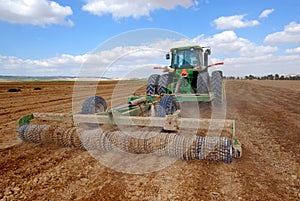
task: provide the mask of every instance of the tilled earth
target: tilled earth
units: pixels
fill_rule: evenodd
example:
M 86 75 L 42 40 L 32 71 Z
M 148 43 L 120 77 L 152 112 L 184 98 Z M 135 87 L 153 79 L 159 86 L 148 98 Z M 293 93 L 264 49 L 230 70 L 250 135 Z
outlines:
M 32 144 L 23 142 L 18 139 L 16 131 L 18 117 L 35 112 L 52 112 L 67 113 L 72 111 L 73 82 L 14 82 L 0 83 L 0 171 L 1 175 L 0 186 L 0 200 L 165 200 L 300 200 L 300 81 L 225 81 L 227 104 L 227 118 L 236 120 L 236 135 L 243 145 L 243 158 L 234 160 L 231 164 L 209 161 L 177 161 L 162 170 L 145 174 L 131 174 L 118 172 L 101 164 L 86 151 L 46 144 Z M 109 105 L 115 105 L 111 100 L 116 82 L 109 81 L 100 83 L 96 93 L 103 96 L 107 101 Z M 84 92 L 76 97 L 79 103 L 86 98 L 86 91 L 92 83 L 84 82 L 80 86 Z M 125 95 L 129 90 L 123 93 L 114 93 L 116 102 L 123 102 L 127 100 Z M 124 82 L 119 85 L 136 88 L 137 82 Z M 6 92 L 11 88 L 21 88 L 20 92 Z M 39 86 L 42 90 L 33 90 Z

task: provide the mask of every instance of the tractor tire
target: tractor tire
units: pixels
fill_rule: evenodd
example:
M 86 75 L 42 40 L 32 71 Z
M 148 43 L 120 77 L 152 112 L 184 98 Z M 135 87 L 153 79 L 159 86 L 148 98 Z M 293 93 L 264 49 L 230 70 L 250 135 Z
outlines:
M 102 97 L 98 96 L 91 96 L 85 100 L 83 104 L 81 113 L 84 114 L 91 114 L 100 113 L 106 111 L 107 107 L 107 103 L 106 102 Z
M 208 72 L 200 72 L 202 73 L 198 73 L 197 80 L 197 86 L 196 93 L 201 94 L 207 94 L 209 92 L 208 85 L 209 81 L 209 77 Z
M 169 83 L 169 76 L 168 74 L 164 74 L 162 75 L 161 75 L 159 80 L 158 83 L 158 93 L 159 95 L 164 94 L 168 93 L 167 92 L 167 88 Z
M 220 106 L 222 103 L 223 92 L 222 83 L 222 71 L 213 71 L 212 73 L 210 85 L 211 92 L 215 93 L 214 94 L 213 104 L 217 106 Z
M 166 115 L 173 114 L 177 109 L 176 99 L 174 97 L 167 95 L 165 96 L 163 96 L 159 101 L 157 112 L 157 116 L 160 117 L 165 117 Z
M 155 74 L 153 74 L 149 76 L 146 89 L 146 94 L 149 95 L 153 95 L 157 93 L 157 87 L 160 76 L 161 75 Z

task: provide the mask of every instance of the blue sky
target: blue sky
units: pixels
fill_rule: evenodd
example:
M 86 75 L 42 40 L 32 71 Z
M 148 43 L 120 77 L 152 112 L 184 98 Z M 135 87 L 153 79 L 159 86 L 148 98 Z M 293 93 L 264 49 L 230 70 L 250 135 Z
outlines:
M 272 73 L 287 74 L 300 73 L 300 0 L 205 0 L 167 0 L 163 1 L 155 0 L 80 0 L 76 1 L 54 0 L 0 0 L 0 75 L 31 75 L 35 76 L 78 75 L 85 63 L 92 63 L 103 71 L 120 55 L 129 50 L 134 50 L 133 46 L 144 49 L 149 47 L 167 51 L 172 46 L 178 44 L 183 45 L 190 42 L 212 47 L 211 62 L 224 61 L 225 65 L 220 67 L 226 75 L 260 75 Z M 167 64 L 163 61 L 159 61 L 158 57 L 163 57 L 163 54 L 156 54 L 148 57 L 144 56 L 152 52 L 147 50 L 139 62 L 127 60 L 119 62 L 119 66 L 124 72 L 132 70 L 134 66 L 152 69 L 151 65 Z M 184 35 L 187 39 L 176 38 L 166 43 L 168 33 L 166 29 Z M 154 37 L 149 28 L 162 29 L 165 35 L 156 41 L 150 37 Z M 148 34 L 144 32 L 129 35 L 131 30 L 149 29 Z M 114 46 L 104 47 L 111 38 L 115 38 Z M 135 37 L 143 37 L 139 44 L 132 43 Z M 118 78 L 117 68 L 109 75 Z M 98 55 L 98 59 L 91 59 L 93 54 Z M 119 36 L 125 32 L 125 38 Z M 125 63 L 132 66 L 126 68 Z M 125 46 L 130 46 L 126 50 Z

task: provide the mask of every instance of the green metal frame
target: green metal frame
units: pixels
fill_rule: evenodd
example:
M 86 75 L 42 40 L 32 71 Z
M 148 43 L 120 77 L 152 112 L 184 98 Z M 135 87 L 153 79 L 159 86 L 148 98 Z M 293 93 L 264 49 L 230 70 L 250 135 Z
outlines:
M 209 93 L 207 94 L 179 94 L 174 96 L 177 102 L 181 102 L 179 103 L 186 102 L 208 102 L 212 101 L 214 97 L 213 93 Z
M 181 118 L 180 115 L 180 110 L 171 115 L 167 115 L 166 117 L 149 117 L 136 116 L 140 113 L 147 110 L 148 105 L 145 106 L 136 106 L 131 109 L 126 111 L 122 109 L 117 111 L 112 110 L 109 112 L 103 112 L 99 114 L 70 114 L 50 113 L 35 113 L 28 115 L 26 115 L 19 119 L 19 127 L 30 124 L 31 121 L 35 119 L 42 121 L 53 121 L 64 122 L 70 120 L 76 119 L 76 123 L 91 123 L 98 124 L 121 125 L 128 125 L 141 126 L 158 127 L 163 128 L 170 131 L 177 131 L 181 128 L 208 129 L 214 129 L 210 127 L 211 123 L 215 123 L 222 126 L 223 130 L 231 133 L 232 138 L 233 156 L 236 158 L 240 158 L 242 154 L 241 144 L 235 136 L 235 120 L 219 120 L 203 119 Z
M 193 94 L 189 93 L 191 94 L 165 94 L 168 95 L 173 96 L 176 100 L 176 102 L 181 102 L 179 103 L 186 102 L 210 102 L 214 99 L 214 95 L 213 93 L 201 94 Z M 165 95 L 141 95 L 139 96 L 131 96 L 128 98 L 128 102 L 139 99 L 139 98 L 146 97 L 147 102 L 153 103 L 158 101 L 160 98 L 164 96 Z M 146 106 L 149 103 L 143 103 L 142 105 Z M 133 108 L 129 108 L 130 111 Z

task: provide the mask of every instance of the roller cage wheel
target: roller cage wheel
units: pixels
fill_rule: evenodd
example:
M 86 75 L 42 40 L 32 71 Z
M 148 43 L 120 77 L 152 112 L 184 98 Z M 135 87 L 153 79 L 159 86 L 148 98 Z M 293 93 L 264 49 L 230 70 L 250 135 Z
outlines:
M 169 83 L 169 76 L 168 74 L 164 74 L 162 75 L 161 75 L 159 80 L 158 83 L 158 93 L 159 95 L 164 94 L 168 93 L 167 92 L 167 88 Z
M 222 100 L 223 93 L 222 82 L 222 71 L 213 71 L 212 73 L 210 85 L 211 92 L 215 93 L 214 94 L 214 98 L 213 103 L 216 105 L 221 105 L 223 101 Z
M 196 92 L 200 94 L 207 94 L 209 91 L 208 86 L 209 86 L 208 82 L 209 84 L 209 76 L 207 71 L 203 72 L 199 72 L 197 76 L 197 85 Z
M 105 112 L 107 108 L 107 104 L 105 100 L 100 96 L 91 96 L 85 100 L 83 104 L 81 113 L 84 114 L 93 114 L 98 113 Z
M 166 95 L 167 96 L 163 96 L 159 101 L 157 113 L 158 118 L 159 117 L 165 117 L 166 115 L 173 114 L 177 109 L 176 99 L 174 97 Z
M 146 88 L 146 94 L 149 95 L 153 95 L 157 93 L 157 87 L 160 76 L 161 75 L 155 74 L 153 74 L 149 76 Z

